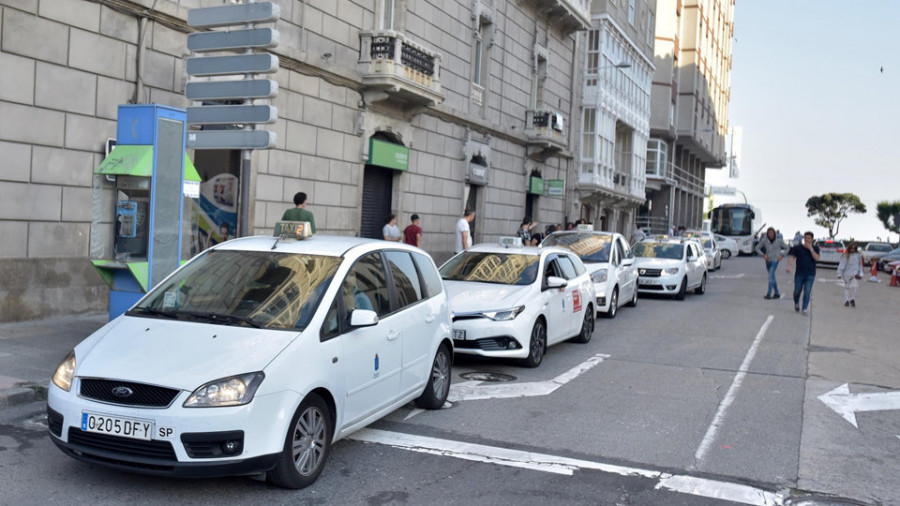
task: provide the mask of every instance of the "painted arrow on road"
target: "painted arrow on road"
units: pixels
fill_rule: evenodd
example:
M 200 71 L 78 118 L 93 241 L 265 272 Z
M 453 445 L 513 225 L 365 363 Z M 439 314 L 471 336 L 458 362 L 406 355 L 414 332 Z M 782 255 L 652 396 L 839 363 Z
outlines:
M 451 402 L 470 400 L 505 398 L 527 397 L 548 395 L 565 384 L 607 359 L 610 355 L 598 354 L 560 375 L 548 381 L 536 382 L 492 384 L 484 384 L 480 381 L 469 381 L 451 385 L 447 400 Z
M 858 428 L 855 413 L 865 411 L 900 410 L 900 391 L 894 391 L 879 393 L 872 393 L 850 394 L 848 384 L 844 384 L 827 393 L 818 397 L 821 401 L 845 419 Z

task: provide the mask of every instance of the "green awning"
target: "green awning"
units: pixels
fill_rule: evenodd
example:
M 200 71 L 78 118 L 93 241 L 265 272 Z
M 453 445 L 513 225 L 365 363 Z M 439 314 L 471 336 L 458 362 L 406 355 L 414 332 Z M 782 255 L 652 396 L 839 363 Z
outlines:
M 138 176 L 138 177 L 152 177 L 153 149 L 152 145 L 126 145 L 118 144 L 112 151 L 94 171 L 98 174 Z M 185 153 L 184 162 L 184 180 L 202 182 L 199 174 L 189 157 Z

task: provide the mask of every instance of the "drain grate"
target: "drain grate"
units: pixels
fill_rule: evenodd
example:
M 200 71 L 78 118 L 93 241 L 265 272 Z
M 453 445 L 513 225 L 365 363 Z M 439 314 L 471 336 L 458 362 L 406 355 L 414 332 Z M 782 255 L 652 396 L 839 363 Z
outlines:
M 472 381 L 493 382 L 507 382 L 514 381 L 518 378 L 514 376 L 506 374 L 494 372 L 466 372 L 459 375 L 464 379 Z

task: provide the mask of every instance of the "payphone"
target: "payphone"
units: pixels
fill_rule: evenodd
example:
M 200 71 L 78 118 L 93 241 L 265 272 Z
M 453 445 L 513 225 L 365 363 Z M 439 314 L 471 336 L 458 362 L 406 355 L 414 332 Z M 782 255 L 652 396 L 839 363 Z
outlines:
M 186 110 L 154 104 L 119 105 L 116 146 L 95 170 L 93 199 L 94 205 L 91 240 L 91 254 L 93 263 L 110 288 L 109 316 L 111 320 L 125 311 L 151 288 L 180 266 L 182 259 L 187 259 L 188 241 L 182 241 L 183 231 L 190 230 L 191 198 L 198 198 L 200 178 L 185 151 Z

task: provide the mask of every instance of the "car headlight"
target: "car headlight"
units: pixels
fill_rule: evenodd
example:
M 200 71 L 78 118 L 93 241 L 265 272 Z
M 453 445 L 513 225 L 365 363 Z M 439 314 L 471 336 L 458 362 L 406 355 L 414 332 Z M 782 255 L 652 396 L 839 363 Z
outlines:
M 679 270 L 679 268 L 678 267 L 675 267 L 671 268 L 666 268 L 665 271 L 666 274 L 675 275 L 673 274 L 678 274 Z
M 65 391 L 70 391 L 74 377 L 74 373 L 76 366 L 76 359 L 73 349 L 62 361 L 57 368 L 52 379 L 53 384 Z
M 489 318 L 495 321 L 506 321 L 515 319 L 525 308 L 524 304 L 516 307 L 509 309 L 491 311 L 487 311 L 482 313 L 485 317 Z
M 593 273 L 591 275 L 592 282 L 597 283 L 605 283 L 608 278 L 608 269 L 600 269 Z
M 195 390 L 185 402 L 183 406 L 187 408 L 194 407 L 218 407 L 243 405 L 249 403 L 253 398 L 258 388 L 265 376 L 261 371 L 242 375 L 219 379 L 205 384 Z

